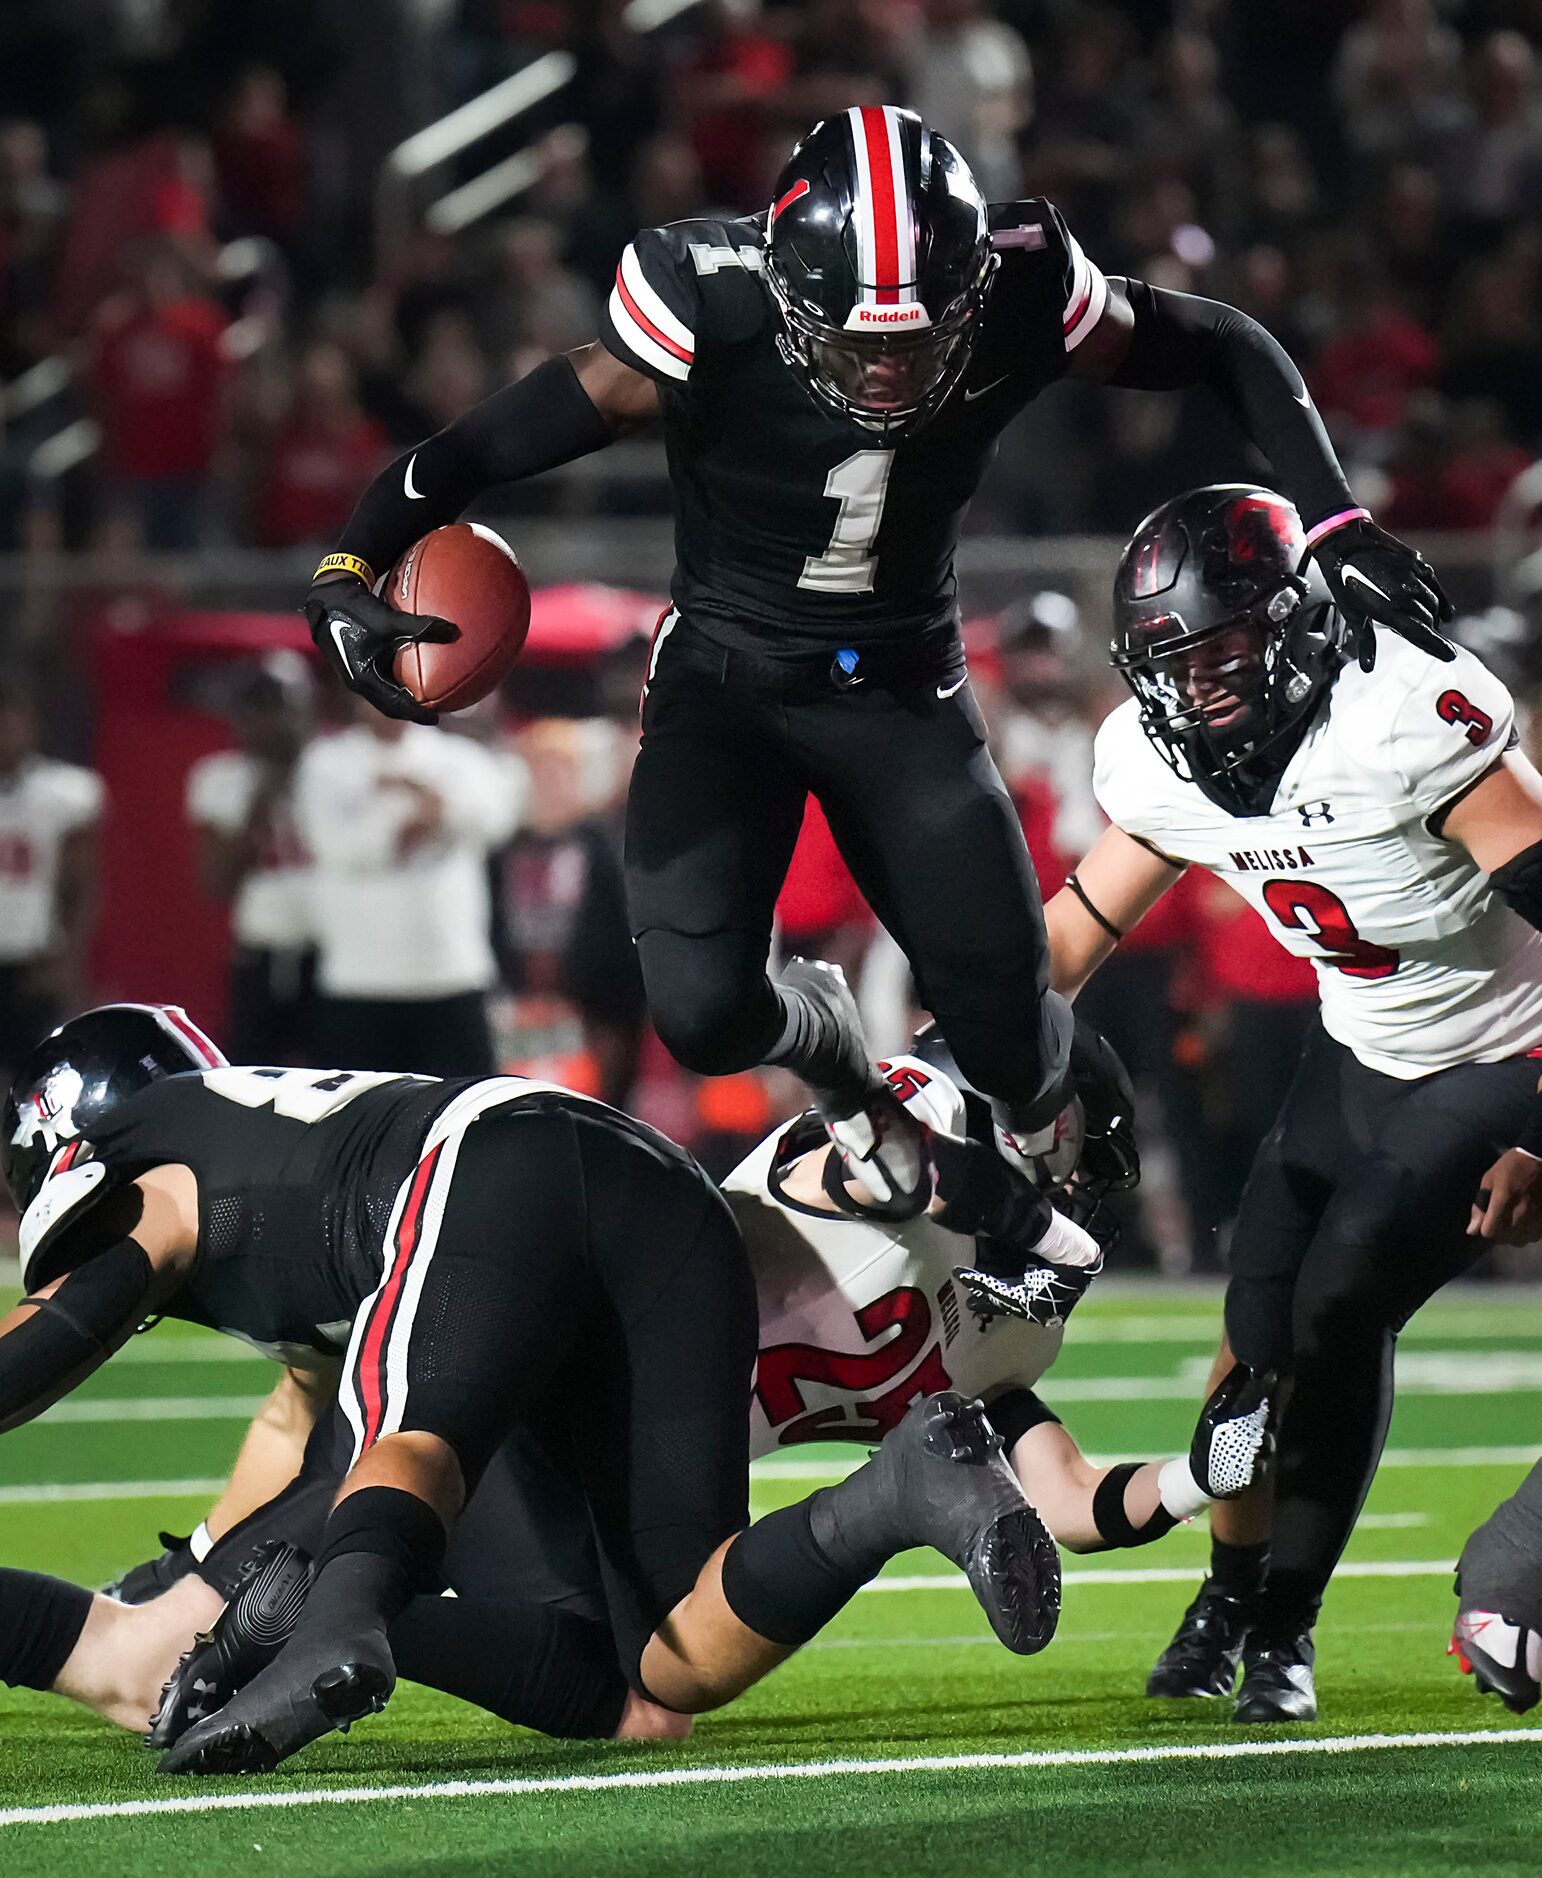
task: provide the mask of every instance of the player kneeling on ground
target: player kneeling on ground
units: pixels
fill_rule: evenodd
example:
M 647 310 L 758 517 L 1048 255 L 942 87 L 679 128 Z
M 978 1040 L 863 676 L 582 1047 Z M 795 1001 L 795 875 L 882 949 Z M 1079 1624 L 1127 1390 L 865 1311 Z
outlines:
M 1021 1492 L 980 1409 L 952 1390 L 926 1395 L 850 1478 L 747 1529 L 747 1401 L 755 1352 L 754 1290 L 732 1213 L 690 1157 L 650 1129 L 579 1095 L 513 1077 L 450 1083 L 387 1075 L 231 1068 L 175 1009 L 110 1005 L 65 1024 L 23 1066 L 4 1118 L 4 1172 L 18 1206 L 25 1300 L 0 1323 L 0 1430 L 13 1427 L 60 1399 L 157 1312 L 225 1330 L 261 1346 L 334 1352 L 345 1342 L 341 1403 L 352 1433 L 348 1470 L 320 1538 L 314 1585 L 287 1646 L 230 1704 L 180 1741 L 168 1770 L 265 1771 L 319 1736 L 383 1705 L 395 1683 L 388 1629 L 419 1589 L 436 1582 L 448 1534 L 495 1452 L 519 1429 L 554 1432 L 595 1534 L 620 1661 L 636 1697 L 685 1713 L 728 1702 L 814 1634 L 898 1551 L 931 1543 L 962 1568 L 1006 1647 L 1028 1654 L 1051 1640 L 1059 1609 L 1058 1559 L 1046 1529 Z
M 1190 862 L 1207 866 L 1257 908 L 1287 949 L 1314 961 L 1323 1008 L 1280 1116 L 1254 1162 L 1234 1228 L 1222 1358 L 1287 1375 L 1273 1510 L 1256 1490 L 1212 1519 L 1212 1572 L 1148 1684 L 1151 1695 L 1225 1695 L 1245 1664 L 1236 1720 L 1267 1723 L 1315 1717 L 1312 1624 L 1380 1459 L 1391 1408 L 1394 1339 L 1419 1306 L 1495 1242 L 1522 1244 L 1542 1231 L 1542 1119 L 1536 1057 L 1542 1022 L 1542 780 L 1515 747 L 1512 704 L 1502 685 L 1467 651 L 1439 664 L 1390 636 L 1374 645 L 1312 571 L 1296 510 L 1267 489 L 1236 485 L 1196 490 L 1161 507 L 1137 530 L 1116 575 L 1113 658 L 1135 695 L 1105 720 L 1096 742 L 1096 795 L 1113 824 L 1048 907 L 1055 984 L 1073 994 Z
M 1088 1462 L 1032 1388 L 1058 1354 L 1066 1317 L 1100 1264 L 1096 1242 L 1064 1217 L 1050 1236 L 1074 1263 L 1050 1268 L 1023 1248 L 1043 1245 L 1048 1204 L 995 1149 L 989 1108 L 937 1067 L 947 1056 L 933 1036 L 919 1056 L 885 1065 L 890 1085 L 929 1130 L 939 1162 L 934 1216 L 900 1224 L 863 1217 L 870 1197 L 840 1169 L 814 1112 L 767 1138 L 726 1183 L 755 1276 L 762 1340 L 748 1435 L 756 1456 L 808 1439 L 883 1440 L 916 1401 L 952 1386 L 984 1397 L 1020 1480 L 1060 1543 L 1080 1552 L 1149 1542 L 1206 1503 L 1208 1492 L 1245 1485 L 1265 1444 L 1264 1386 L 1239 1372 L 1208 1403 L 1187 1459 L 1101 1469 Z M 324 1421 L 304 1449 L 317 1391 L 308 1385 L 298 1401 L 292 1376 L 274 1394 L 283 1411 L 259 1418 L 231 1488 L 199 1537 L 127 1576 L 124 1594 L 152 1600 L 133 1612 L 35 1574 L 0 1574 L 0 1629 L 44 1631 L 52 1640 L 25 1653 L 32 1686 L 54 1688 L 127 1725 L 142 1727 L 166 1682 L 149 1740 L 165 1748 L 271 1661 L 297 1622 L 326 1515 L 353 1444 L 339 1414 Z M 562 1416 L 521 1430 L 498 1450 L 450 1538 L 440 1574 L 458 1597 L 416 1596 L 389 1627 L 398 1672 L 474 1702 L 510 1721 L 569 1736 L 680 1732 L 680 1720 L 628 1696 L 585 1501 L 565 1467 Z M 1127 1078 L 1103 1041 L 1083 1028 L 1072 1052 L 1084 1138 L 1072 1191 L 1082 1205 L 1136 1177 Z M 230 1519 L 265 1470 L 274 1501 L 243 1521 Z M 969 1322 L 960 1299 L 973 1297 L 980 1321 Z M 181 1659 L 193 1630 L 213 1630 Z
M 1472 1674 L 1481 1692 L 1496 1694 L 1513 1713 L 1526 1714 L 1542 1700 L 1542 1464 L 1539 1460 L 1518 1488 L 1468 1539 L 1459 1561 L 1456 1584 L 1460 1607 L 1448 1653 L 1456 1657 L 1464 1674 Z

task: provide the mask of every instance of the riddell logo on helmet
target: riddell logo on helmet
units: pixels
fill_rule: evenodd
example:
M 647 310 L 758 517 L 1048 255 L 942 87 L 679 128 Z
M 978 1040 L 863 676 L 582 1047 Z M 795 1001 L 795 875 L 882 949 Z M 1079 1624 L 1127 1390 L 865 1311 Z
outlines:
M 864 304 L 854 307 L 845 324 L 846 330 L 863 329 L 875 326 L 927 327 L 931 322 L 924 305 L 916 304 L 882 307 Z

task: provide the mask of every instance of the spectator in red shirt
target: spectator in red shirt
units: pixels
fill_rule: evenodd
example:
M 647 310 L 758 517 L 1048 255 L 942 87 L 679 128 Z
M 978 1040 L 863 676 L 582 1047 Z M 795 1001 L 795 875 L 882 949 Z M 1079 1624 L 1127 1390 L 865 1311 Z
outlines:
M 145 547 L 176 552 L 198 546 L 203 534 L 211 468 L 223 434 L 223 396 L 228 364 L 222 341 L 228 322 L 220 308 L 194 288 L 186 263 L 167 241 L 151 241 L 133 253 L 131 286 L 101 309 L 91 367 L 91 383 L 112 489 L 112 505 L 134 523 Z
M 241 72 L 222 110 L 213 141 L 214 162 L 223 206 L 235 233 L 265 236 L 283 246 L 299 237 L 306 217 L 308 152 L 304 130 L 289 112 L 284 79 L 268 66 L 252 66 Z
M 1393 432 L 1402 421 L 1410 396 L 1433 382 L 1439 362 L 1436 340 L 1399 304 L 1394 294 L 1382 283 L 1360 279 L 1347 287 L 1345 313 L 1332 337 L 1324 344 L 1310 378 L 1321 411 L 1371 439 Z
M 329 541 L 341 530 L 358 495 L 390 453 L 384 430 L 361 410 L 353 366 L 341 348 L 329 341 L 307 347 L 296 366 L 289 412 L 272 443 L 261 497 L 259 532 L 263 546 L 285 547 Z

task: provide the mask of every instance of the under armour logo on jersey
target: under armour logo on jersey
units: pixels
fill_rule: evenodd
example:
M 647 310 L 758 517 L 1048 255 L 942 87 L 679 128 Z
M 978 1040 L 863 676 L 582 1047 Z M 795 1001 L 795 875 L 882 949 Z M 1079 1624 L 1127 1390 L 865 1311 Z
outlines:
M 1314 804 L 1298 804 L 1298 811 L 1305 826 L 1310 826 L 1317 821 L 1332 823 L 1335 819 L 1328 801 L 1324 800 Z

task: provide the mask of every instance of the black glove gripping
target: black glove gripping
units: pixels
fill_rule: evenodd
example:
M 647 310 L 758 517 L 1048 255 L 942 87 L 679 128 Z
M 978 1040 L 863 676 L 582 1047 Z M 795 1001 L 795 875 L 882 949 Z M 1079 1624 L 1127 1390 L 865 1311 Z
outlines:
M 1309 551 L 1352 630 L 1360 664 L 1368 673 L 1375 663 L 1374 625 L 1388 628 L 1431 657 L 1444 663 L 1455 659 L 1452 644 L 1434 628 L 1454 617 L 1454 608 L 1425 557 L 1362 515 L 1345 521 L 1313 541 Z
M 1274 1451 L 1272 1414 L 1277 1396 L 1277 1378 L 1274 1372 L 1257 1372 L 1238 1362 L 1220 1383 L 1203 1408 L 1191 1444 L 1189 1461 L 1195 1484 L 1212 1499 L 1232 1499 L 1263 1476 Z
M 371 592 L 359 578 L 329 576 L 312 584 L 303 609 L 314 640 L 326 663 L 346 686 L 386 716 L 431 725 L 437 722 L 436 714 L 424 708 L 392 674 L 393 657 L 403 646 L 415 642 L 449 643 L 459 636 L 457 627 L 440 617 L 401 614 Z

